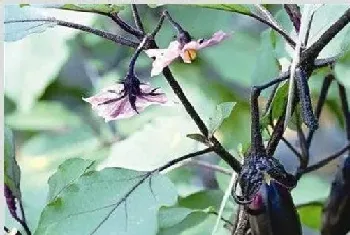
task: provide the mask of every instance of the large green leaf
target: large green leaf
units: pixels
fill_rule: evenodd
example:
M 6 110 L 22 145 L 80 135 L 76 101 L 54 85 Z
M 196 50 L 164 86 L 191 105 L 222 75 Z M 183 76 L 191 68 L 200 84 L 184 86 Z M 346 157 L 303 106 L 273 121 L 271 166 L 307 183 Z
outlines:
M 189 138 L 186 138 L 186 134 L 196 131 L 196 126 L 188 118 L 182 117 L 158 117 L 153 120 L 153 122 L 147 125 L 141 130 L 135 133 L 126 139 L 112 145 L 110 156 L 106 161 L 102 163 L 101 167 L 111 166 L 144 171 L 147 170 L 152 170 L 164 164 L 173 159 L 189 153 L 198 150 L 198 142 Z
M 270 28 L 262 32 L 261 35 L 260 47 L 258 53 L 255 63 L 255 65 L 252 76 L 252 83 L 255 85 L 261 85 L 275 78 L 279 73 L 279 65 L 276 57 L 274 51 L 274 39 L 275 35 Z
M 48 15 L 43 14 L 41 10 L 36 8 L 30 7 L 25 7 L 23 8 L 18 5 L 6 5 L 4 8 L 4 19 L 5 31 L 4 29 L 5 37 L 5 41 L 14 41 L 19 40 L 25 37 L 30 34 L 36 33 L 40 33 L 44 31 L 49 27 L 53 27 L 58 24 L 54 22 L 45 21 L 27 22 L 22 22 L 28 20 L 46 20 L 50 18 Z
M 23 113 L 18 111 L 11 113 L 5 117 L 5 123 L 10 127 L 17 130 L 28 130 L 32 131 L 45 130 L 63 130 L 76 125 L 80 123 L 80 118 L 64 107 L 61 103 L 55 102 L 50 102 L 40 101 L 28 112 Z
M 188 196 L 184 197 L 180 197 L 178 204 L 179 206 L 188 208 L 193 209 L 199 209 L 203 210 L 208 208 L 212 208 L 213 210 L 217 212 L 219 211 L 222 200 L 224 193 L 220 190 L 202 190 L 204 191 L 197 192 Z M 232 202 L 233 201 L 228 201 L 225 207 L 224 214 L 222 215 L 227 217 L 231 215 L 235 206 Z
M 311 228 L 318 230 L 320 230 L 322 222 L 322 212 L 323 206 L 320 202 L 319 204 L 309 204 L 299 207 L 297 210 L 300 217 L 301 223 Z
M 21 198 L 20 181 L 21 174 L 20 169 L 15 158 L 15 151 L 14 138 L 12 132 L 9 128 L 5 126 L 4 133 L 5 140 L 4 141 L 4 182 L 9 188 L 13 194 L 16 198 Z
M 194 169 L 190 166 L 184 166 L 173 169 L 166 174 L 172 182 L 173 182 L 177 189 L 179 196 L 184 197 L 203 190 L 205 189 L 205 185 L 203 185 L 201 176 L 197 174 L 196 173 L 195 169 Z
M 194 210 L 188 208 L 176 207 L 163 207 L 161 208 L 160 208 L 158 216 L 158 225 L 160 229 L 171 227 L 179 223 L 184 220 L 187 216 L 193 212 Z
M 38 99 L 43 93 L 45 89 L 56 77 L 62 66 L 68 57 L 68 48 L 65 41 L 72 35 L 72 31 L 68 30 L 65 28 L 55 28 L 49 32 L 33 35 L 22 40 L 5 44 L 4 48 L 5 74 L 5 92 L 8 98 L 9 98 L 15 102 L 18 110 L 22 112 L 30 110 Z
M 72 157 L 84 156 L 102 147 L 101 143 L 93 133 L 88 126 L 82 126 L 81 128 L 77 128 L 65 130 L 58 133 L 41 133 L 34 136 L 24 143 L 21 149 L 22 156 L 35 158 L 46 157 L 50 163 L 61 162 L 65 159 Z M 97 155 L 94 159 L 98 158 Z
M 39 224 L 34 234 L 36 235 L 47 234 L 53 235 L 58 234 L 62 235 L 67 234 L 83 235 L 88 234 L 110 234 L 112 233 L 134 235 L 139 234 L 152 235 L 156 233 L 157 229 L 157 215 L 158 209 L 162 206 L 170 206 L 176 203 L 177 197 L 176 190 L 171 182 L 164 176 L 157 174 L 150 175 L 149 173 L 139 172 L 117 168 L 107 168 L 100 171 L 90 171 L 80 176 L 75 182 L 68 185 L 63 189 L 58 197 L 47 205 L 42 212 Z M 66 174 L 72 174 L 69 172 L 61 172 L 62 176 Z M 62 170 L 65 167 L 61 167 L 58 171 Z
M 162 208 L 159 213 L 160 229 L 157 235 L 165 235 L 178 234 L 185 235 L 189 234 L 194 235 L 207 235 L 211 234 L 217 218 L 217 213 L 219 209 L 223 195 L 222 191 L 216 190 L 207 190 L 192 194 L 186 197 L 180 198 L 177 206 L 170 208 Z M 223 215 L 223 219 L 229 219 L 234 210 L 232 203 L 228 203 L 225 208 L 225 212 Z M 230 234 L 229 230 L 225 228 L 223 220 L 220 221 L 219 228 L 215 234 L 222 235 Z
M 49 187 L 48 202 L 52 201 L 58 197 L 59 197 L 63 190 L 70 185 L 76 182 L 79 178 L 81 176 L 85 173 L 92 170 L 91 167 L 94 161 L 89 160 L 85 160 L 78 158 L 72 158 L 67 160 L 62 164 L 58 168 L 57 173 L 51 176 L 48 181 Z
M 110 4 L 55 4 L 50 7 L 60 8 L 60 9 L 76 11 L 84 12 L 88 12 L 99 13 L 104 14 L 117 13 L 125 8 L 125 6 L 124 5 Z

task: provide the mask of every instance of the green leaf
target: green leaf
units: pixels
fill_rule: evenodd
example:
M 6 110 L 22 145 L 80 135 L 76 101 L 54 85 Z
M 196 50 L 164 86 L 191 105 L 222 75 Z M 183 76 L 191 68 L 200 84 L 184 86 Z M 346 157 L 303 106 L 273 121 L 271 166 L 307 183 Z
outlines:
M 214 134 L 215 132 L 221 125 L 224 120 L 229 117 L 233 109 L 236 104 L 236 102 L 225 102 L 216 106 L 216 111 L 215 109 L 214 113 L 209 119 L 208 127 L 209 131 L 210 134 Z
M 214 209 L 215 211 L 219 211 L 219 210 L 224 193 L 220 190 L 205 190 L 198 192 L 182 198 L 180 197 L 178 204 L 179 206 L 188 208 L 193 209 L 199 209 L 203 210 L 209 208 L 209 207 Z M 227 214 L 228 213 L 232 213 L 233 204 L 231 203 L 227 203 L 225 208 L 226 216 Z
M 102 148 L 99 140 L 94 135 L 92 131 L 87 126 L 83 126 L 79 128 L 70 129 L 56 133 L 41 133 L 34 136 L 24 143 L 21 150 L 22 155 L 26 157 L 30 157 L 35 158 L 44 157 L 48 158 L 48 159 L 51 164 L 57 161 L 61 161 L 67 158 L 82 156 L 88 155 L 90 153 L 97 150 L 98 148 Z
M 197 6 L 213 9 L 222 10 L 231 12 L 235 12 L 244 14 L 248 14 L 251 12 L 249 7 L 248 5 L 240 4 L 198 4 Z
M 158 222 L 159 228 L 166 228 L 171 227 L 179 223 L 184 220 L 187 216 L 193 212 L 194 210 L 188 208 L 174 207 L 164 207 L 160 208 L 158 216 Z
M 349 4 L 323 4 L 316 12 L 314 15 L 313 20 L 310 31 L 310 35 L 308 45 L 309 46 L 317 40 L 318 40 L 321 35 L 337 20 L 338 20 L 340 16 L 344 14 L 344 13 L 350 6 Z M 321 52 L 319 56 L 321 58 L 325 58 L 339 55 L 340 54 L 349 47 L 350 39 L 349 34 L 350 36 L 350 25 L 347 25 L 329 42 Z
M 296 187 L 292 191 L 292 195 L 295 205 L 307 204 L 308 203 L 318 201 L 323 201 L 328 197 L 330 190 L 330 185 L 319 177 L 315 175 L 309 174 L 308 175 L 304 175 L 299 181 Z
M 205 190 L 180 198 L 177 206 L 170 208 L 161 208 L 159 215 L 159 221 L 162 221 L 158 235 L 170 235 L 174 234 L 189 235 L 210 235 L 213 227 L 214 227 L 217 217 L 217 215 L 212 212 L 218 212 L 221 202 L 223 196 L 223 192 L 219 190 Z M 231 202 L 226 205 L 222 218 L 229 219 L 232 214 L 234 207 Z M 221 235 L 225 234 L 226 235 L 230 234 L 229 230 L 225 229 L 223 221 L 220 221 L 219 228 L 215 234 Z
M 23 8 L 18 5 L 6 5 L 4 9 L 4 23 L 5 27 L 4 31 L 5 35 L 5 41 L 16 41 L 21 39 L 25 37 L 30 34 L 36 33 L 40 33 L 44 31 L 50 27 L 54 27 L 58 23 L 45 21 L 27 22 L 20 22 L 22 21 L 35 19 L 36 20 L 40 19 L 43 20 L 51 18 L 48 16 L 43 14 L 40 9 L 38 9 L 31 7 L 23 7 Z
M 348 50 L 348 52 L 343 56 L 339 59 L 337 61 L 334 68 L 335 74 L 336 77 L 338 81 L 342 83 L 346 88 L 350 88 L 350 78 L 349 80 L 350 74 L 350 50 Z
M 54 102 L 40 101 L 28 112 L 22 112 L 16 111 L 5 116 L 5 123 L 10 127 L 17 130 L 35 131 L 44 130 L 63 130 L 73 126 L 77 126 L 80 122 L 80 118 L 76 115 L 67 109 L 60 102 Z
M 21 198 L 20 181 L 21 173 L 15 157 L 15 149 L 14 138 L 12 132 L 9 128 L 5 126 L 4 133 L 4 138 L 5 136 L 4 143 L 4 182 L 9 188 L 15 197 L 19 199 Z
M 316 230 L 320 230 L 322 222 L 322 211 L 323 207 L 321 203 L 319 204 L 308 204 L 304 206 L 299 207 L 297 210 L 300 217 L 301 223 L 307 226 Z
M 269 29 L 262 32 L 260 37 L 261 39 L 260 43 L 260 47 L 258 51 L 258 55 L 255 62 L 255 65 L 252 76 L 252 83 L 256 85 L 261 85 L 275 78 L 279 73 L 279 65 L 275 55 L 273 41 L 274 34 L 271 29 Z
M 187 117 L 176 116 L 178 117 L 160 117 L 154 118 L 152 122 L 144 126 L 144 128 L 136 132 L 129 137 L 112 145 L 111 152 L 109 158 L 101 164 L 104 167 L 108 166 L 119 167 L 143 171 L 147 171 L 152 170 L 165 164 L 171 160 L 177 158 L 194 151 L 198 151 L 198 142 L 188 138 L 186 138 L 186 134 L 197 131 L 196 125 L 192 122 L 189 122 Z
M 180 235 L 210 235 L 212 229 L 215 224 L 217 216 L 213 214 L 208 214 L 207 212 L 196 210 L 191 213 L 184 218 L 181 222 L 171 227 L 162 228 L 156 235 L 175 235 L 173 234 Z M 215 234 L 216 235 L 227 235 L 231 234 L 230 230 L 226 229 L 223 221 L 220 221 L 219 228 Z
M 124 5 L 116 4 L 56 4 L 52 7 L 68 10 L 83 12 L 90 12 L 104 14 L 117 13 L 122 10 L 124 10 L 125 6 Z
M 178 193 L 181 197 L 185 197 L 194 193 L 201 191 L 205 189 L 205 185 L 201 184 L 203 183 L 198 183 L 202 181 L 201 176 L 197 174 L 193 168 L 189 166 L 188 167 L 184 166 L 173 169 L 166 174 L 169 179 L 173 182 L 177 189 Z
M 90 160 L 86 160 L 78 158 L 72 158 L 67 160 L 62 164 L 58 168 L 56 173 L 50 177 L 48 181 L 49 187 L 48 202 L 52 201 L 59 197 L 61 193 L 65 188 L 74 183 L 85 173 L 92 170 L 91 167 L 94 162 Z
M 146 173 L 117 168 L 107 168 L 100 171 L 90 171 L 82 175 L 73 183 L 63 189 L 59 196 L 53 201 L 46 205 L 41 215 L 39 223 L 34 235 L 49 234 L 53 235 L 70 234 L 80 235 L 93 234 L 110 234 L 118 231 L 119 235 L 128 234 L 139 234 L 152 235 L 156 233 L 157 229 L 157 215 L 158 209 L 162 206 L 170 206 L 176 203 L 177 197 L 176 190 L 171 182 L 164 176 L 157 174 L 150 175 Z M 71 174 L 69 171 L 64 173 Z
M 289 82 L 287 81 L 282 83 L 281 83 L 277 89 L 277 90 L 270 106 L 270 111 L 269 109 L 267 113 L 266 111 L 266 115 L 262 117 L 262 125 L 266 125 L 269 124 L 269 115 L 271 114 L 273 119 L 278 119 L 282 114 L 283 116 L 284 108 L 288 98 L 288 94 Z
M 5 53 L 4 61 L 6 61 L 4 77 L 6 81 L 5 92 L 7 97 L 16 103 L 18 111 L 23 112 L 28 111 L 33 107 L 35 103 L 41 96 L 47 87 L 56 77 L 68 57 L 69 53 L 66 43 L 67 39 L 77 32 L 65 29 L 56 27 L 49 32 L 33 35 L 22 40 L 10 43 L 5 43 L 4 49 Z

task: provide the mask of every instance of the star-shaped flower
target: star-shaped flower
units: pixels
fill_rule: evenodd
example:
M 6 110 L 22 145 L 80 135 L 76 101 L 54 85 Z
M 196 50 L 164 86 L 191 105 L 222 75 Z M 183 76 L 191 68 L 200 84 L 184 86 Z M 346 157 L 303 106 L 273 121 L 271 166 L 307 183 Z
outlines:
M 212 38 L 204 40 L 202 39 L 195 41 L 194 40 L 187 42 L 189 43 L 181 44 L 178 40 L 172 41 L 166 49 L 149 49 L 145 51 L 150 58 L 155 57 L 152 67 L 151 76 L 155 76 L 160 74 L 164 67 L 168 66 L 172 61 L 180 56 L 185 63 L 189 63 L 197 57 L 197 51 L 204 48 L 208 47 L 213 46 L 219 43 L 223 40 L 228 38 L 231 35 L 223 32 L 224 31 L 219 31 L 213 34 Z
M 83 98 L 83 100 L 90 103 L 98 115 L 104 118 L 106 122 L 119 119 L 128 118 L 144 110 L 148 106 L 152 104 L 165 104 L 167 101 L 165 94 L 161 92 L 161 90 L 157 88 L 152 88 L 147 84 L 140 83 L 140 81 L 135 77 L 130 79 L 126 79 L 121 83 L 116 84 L 105 88 L 99 93 L 91 97 L 87 98 Z

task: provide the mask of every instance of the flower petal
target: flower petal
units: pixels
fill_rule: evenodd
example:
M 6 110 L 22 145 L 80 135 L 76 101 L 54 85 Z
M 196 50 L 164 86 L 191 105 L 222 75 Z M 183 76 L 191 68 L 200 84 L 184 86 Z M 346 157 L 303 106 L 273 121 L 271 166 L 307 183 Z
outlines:
M 212 37 L 213 38 L 211 38 L 200 43 L 198 40 L 198 44 L 199 42 L 200 44 L 198 49 L 201 49 L 207 47 L 213 46 L 219 43 L 223 40 L 228 38 L 232 35 L 230 34 L 228 34 L 222 31 L 217 31 L 219 32 L 214 33 Z
M 162 72 L 163 68 L 167 66 L 175 59 L 180 56 L 181 50 L 179 49 L 180 45 L 178 41 L 174 41 L 170 43 L 168 48 L 166 49 L 150 49 L 145 51 L 146 53 L 149 57 L 155 57 L 155 59 L 152 65 L 152 69 L 151 74 L 152 77 L 158 75 Z

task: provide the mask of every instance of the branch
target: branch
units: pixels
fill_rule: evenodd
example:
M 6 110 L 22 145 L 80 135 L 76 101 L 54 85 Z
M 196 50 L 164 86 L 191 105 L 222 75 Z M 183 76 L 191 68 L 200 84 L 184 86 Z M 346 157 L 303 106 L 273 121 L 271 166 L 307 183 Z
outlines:
M 308 149 L 305 135 L 301 127 L 301 122 L 299 114 L 296 115 L 297 123 L 297 135 L 299 140 L 301 152 L 302 152 L 300 160 L 300 165 L 298 168 L 298 172 L 302 171 L 303 170 L 308 166 L 310 157 L 309 156 L 309 149 Z
M 284 7 L 289 17 L 292 22 L 296 32 L 299 33 L 301 20 L 301 14 L 299 6 L 296 5 L 298 4 L 284 4 Z
M 30 235 L 31 233 L 31 232 L 27 224 L 27 223 L 24 210 L 23 205 L 23 204 L 21 197 L 18 201 L 19 203 L 21 215 L 22 219 L 20 220 L 24 223 L 23 224 L 20 222 L 22 225 L 27 234 Z
M 132 4 L 132 11 L 135 23 L 136 27 L 137 25 L 138 30 L 144 33 L 145 32 L 144 29 L 140 16 L 138 12 L 137 7 L 135 4 Z
M 350 149 L 350 144 L 344 147 L 344 148 L 328 157 L 324 159 L 313 165 L 306 168 L 301 172 L 298 174 L 305 174 L 319 169 L 326 165 L 331 161 L 334 160 L 339 157 L 343 154 Z
M 313 44 L 303 53 L 302 54 L 301 59 L 301 63 L 307 64 L 315 60 L 318 56 L 321 51 L 336 35 L 337 34 L 350 22 L 350 8 L 345 11 L 345 12 L 342 16 L 325 31 L 317 41 Z
M 326 98 L 329 88 L 334 77 L 334 76 L 330 74 L 326 76 L 323 82 L 319 97 L 315 110 L 315 115 L 318 120 L 320 117 L 323 106 L 326 100 Z M 310 130 L 307 137 L 306 142 L 307 147 L 309 150 L 311 143 L 315 130 Z
M 136 29 L 127 23 L 122 19 L 119 17 L 118 13 L 112 13 L 110 16 L 111 19 L 115 22 L 125 31 L 135 36 L 139 39 L 142 39 L 144 35 L 144 33 L 137 29 Z
M 158 168 L 151 172 L 155 172 L 159 171 L 160 172 L 180 162 L 188 159 L 191 158 L 208 153 L 214 151 L 214 149 L 213 147 L 209 147 L 207 148 L 196 152 L 190 153 L 181 157 L 170 161 L 166 164 Z
M 292 152 L 296 155 L 299 160 L 302 159 L 302 156 L 294 147 L 288 140 L 283 137 L 281 139 Z
M 341 101 L 342 107 L 343 112 L 345 121 L 345 125 L 347 137 L 347 140 L 350 141 L 350 115 L 349 108 L 347 100 L 347 95 L 345 89 L 345 87 L 339 83 L 338 84 L 339 96 Z
M 18 20 L 13 20 L 5 21 L 4 24 L 9 23 L 30 22 L 50 22 L 57 23 L 57 25 L 76 29 L 86 32 L 94 34 L 108 40 L 110 40 L 121 45 L 137 48 L 138 44 L 137 42 L 134 42 L 128 39 L 126 39 L 114 34 L 100 30 L 92 28 L 88 26 L 78 24 L 54 19 L 55 18 L 50 18 L 46 19 L 38 19 Z

